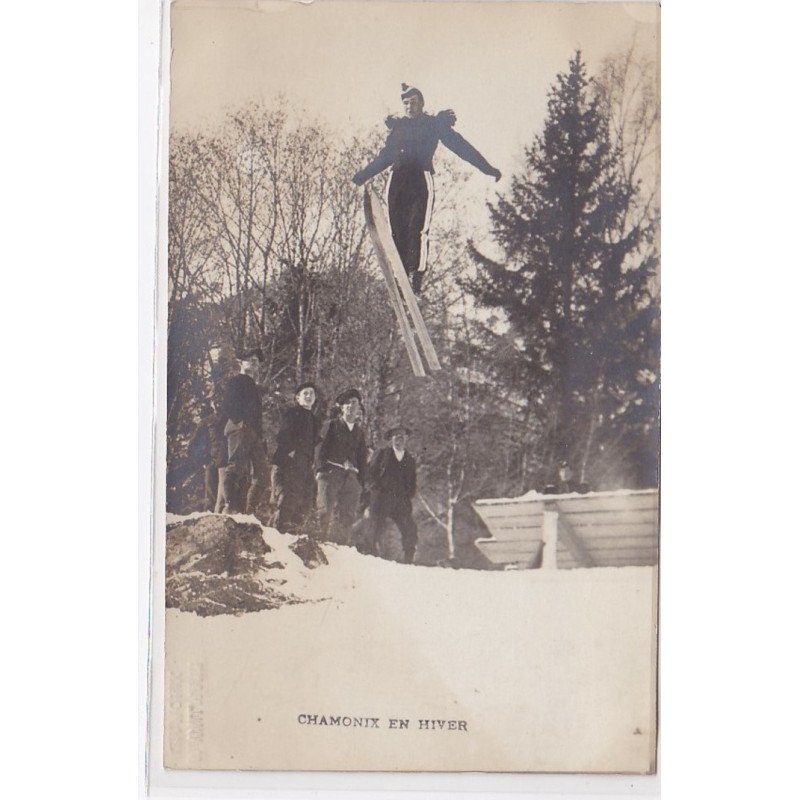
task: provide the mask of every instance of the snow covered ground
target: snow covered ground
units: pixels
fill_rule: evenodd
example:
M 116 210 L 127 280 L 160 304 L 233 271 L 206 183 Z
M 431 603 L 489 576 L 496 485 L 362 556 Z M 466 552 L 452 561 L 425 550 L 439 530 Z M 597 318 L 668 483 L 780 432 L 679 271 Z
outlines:
M 266 528 L 263 535 L 275 558 L 283 561 L 287 590 L 309 602 L 246 614 L 203 617 L 173 609 L 167 609 L 165 766 L 199 769 L 646 772 L 651 766 L 655 737 L 655 569 L 644 567 L 551 571 L 486 572 L 408 566 L 361 555 L 351 548 L 324 545 L 329 564 L 309 570 L 288 547 L 293 539 Z

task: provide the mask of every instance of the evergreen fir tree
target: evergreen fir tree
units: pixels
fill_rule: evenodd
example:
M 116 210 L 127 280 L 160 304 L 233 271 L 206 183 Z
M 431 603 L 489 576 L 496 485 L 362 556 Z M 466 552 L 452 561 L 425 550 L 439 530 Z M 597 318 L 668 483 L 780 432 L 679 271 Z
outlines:
M 558 459 L 569 459 L 583 481 L 591 477 L 595 484 L 623 481 L 640 485 L 653 483 L 652 466 L 641 463 L 641 436 L 652 437 L 657 417 L 657 394 L 653 386 L 657 365 L 657 308 L 652 293 L 656 260 L 652 247 L 656 221 L 651 218 L 633 222 L 638 187 L 623 177 L 620 151 L 612 145 L 602 107 L 594 95 L 579 51 L 548 93 L 548 111 L 543 132 L 527 151 L 524 171 L 513 178 L 510 193 L 490 208 L 494 238 L 504 255 L 496 261 L 472 248 L 479 274 L 470 287 L 481 305 L 504 311 L 514 345 L 511 357 L 497 362 L 527 399 L 530 423 L 537 419 L 545 433 L 534 443 L 542 469 L 552 474 Z M 606 447 L 617 453 L 616 463 L 608 462 Z

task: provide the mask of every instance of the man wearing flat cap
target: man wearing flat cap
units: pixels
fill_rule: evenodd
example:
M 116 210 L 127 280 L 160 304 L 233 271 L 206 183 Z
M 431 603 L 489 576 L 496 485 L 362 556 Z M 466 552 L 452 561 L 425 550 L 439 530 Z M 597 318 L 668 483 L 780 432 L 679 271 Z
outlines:
M 417 528 L 413 518 L 412 499 L 416 493 L 416 466 L 413 455 L 405 448 L 410 431 L 402 424 L 389 429 L 385 435 L 390 444 L 378 450 L 374 455 L 369 466 L 367 486 L 370 493 L 369 517 L 372 529 L 371 551 L 376 554 L 383 535 L 387 519 L 393 520 L 400 531 L 404 555 L 404 563 L 413 563 L 417 541 Z
M 296 385 L 294 393 L 294 404 L 287 409 L 283 416 L 277 436 L 277 444 L 272 460 L 272 500 L 275 511 L 271 524 L 282 533 L 302 533 L 313 512 L 315 488 L 313 470 L 315 448 L 319 440 L 320 423 L 314 413 L 317 396 L 317 389 L 314 383 L 306 381 Z
M 401 97 L 405 110 L 405 116 L 390 116 L 385 120 L 390 132 L 385 145 L 373 161 L 353 177 L 353 181 L 359 186 L 390 166 L 392 171 L 388 187 L 388 202 L 389 218 L 393 239 L 414 291 L 419 293 L 427 266 L 428 233 L 434 200 L 433 169 L 432 159 L 439 142 L 485 174 L 499 180 L 502 174 L 453 128 L 457 118 L 451 109 L 431 115 L 424 112 L 424 99 L 420 90 L 403 83 Z
M 365 435 L 359 420 L 362 414 L 362 396 L 358 389 L 349 388 L 336 397 L 333 417 L 328 424 L 317 452 L 316 465 L 317 489 L 317 519 L 320 538 L 344 544 L 350 544 L 350 531 L 354 523 L 366 476 L 367 462 L 367 449 Z

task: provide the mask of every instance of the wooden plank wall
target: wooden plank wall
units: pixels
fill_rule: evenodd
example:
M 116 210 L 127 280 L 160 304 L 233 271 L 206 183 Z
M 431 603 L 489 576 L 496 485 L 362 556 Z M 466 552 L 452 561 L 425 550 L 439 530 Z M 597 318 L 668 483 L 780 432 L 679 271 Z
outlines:
M 477 540 L 476 545 L 494 564 L 527 566 L 538 557 L 542 546 L 544 511 L 544 503 L 539 501 L 516 503 L 510 507 L 506 504 L 496 504 L 477 501 L 474 507 L 489 529 L 492 537 Z
M 489 538 L 476 540 L 476 545 L 495 565 L 523 567 L 537 565 L 542 547 L 544 513 L 556 511 L 558 516 L 556 567 L 656 565 L 658 561 L 658 490 L 643 490 L 635 492 L 600 492 L 583 495 L 538 495 L 533 499 L 514 499 L 506 501 L 478 501 L 473 505 L 493 535 Z M 545 566 L 553 560 L 545 558 Z

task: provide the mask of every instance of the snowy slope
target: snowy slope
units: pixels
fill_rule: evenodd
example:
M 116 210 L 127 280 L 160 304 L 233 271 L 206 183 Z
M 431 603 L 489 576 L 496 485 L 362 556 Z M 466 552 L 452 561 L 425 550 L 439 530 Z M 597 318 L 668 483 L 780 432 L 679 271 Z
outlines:
M 286 566 L 282 573 L 293 595 L 307 602 L 247 614 L 203 617 L 173 609 L 167 609 L 167 674 L 166 765 L 185 768 L 536 771 L 601 771 L 646 772 L 651 766 L 654 744 L 655 570 L 648 567 L 559 571 L 487 572 L 407 566 L 360 555 L 351 548 L 323 545 L 329 563 L 309 570 L 291 550 L 292 538 L 264 528 L 264 539 Z M 345 727 L 328 719 L 376 719 L 375 727 Z M 419 720 L 443 720 L 444 728 L 427 729 Z M 408 720 L 408 728 L 390 728 L 390 719 Z

